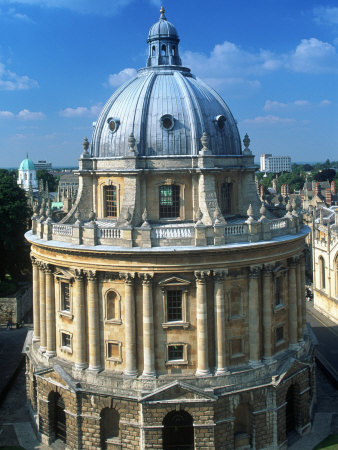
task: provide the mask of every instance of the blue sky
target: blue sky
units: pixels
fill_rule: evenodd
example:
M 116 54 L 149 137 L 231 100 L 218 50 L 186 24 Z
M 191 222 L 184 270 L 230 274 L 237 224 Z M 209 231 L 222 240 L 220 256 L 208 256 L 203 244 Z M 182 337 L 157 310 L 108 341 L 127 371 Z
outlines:
M 191 68 L 194 74 L 205 80 L 222 95 L 236 118 L 242 139 L 247 131 L 251 139 L 251 148 L 256 157 L 261 153 L 292 156 L 293 161 L 313 161 L 338 158 L 338 6 L 336 1 L 320 2 L 309 0 L 212 0 L 208 2 L 197 0 L 165 0 L 166 18 L 175 24 L 181 38 L 180 49 L 183 64 Z M 161 1 L 153 0 L 32 0 L 0 0 L 0 123 L 1 167 L 17 167 L 28 152 L 32 160 L 45 159 L 52 162 L 54 166 L 77 166 L 77 160 L 82 150 L 81 143 L 84 136 L 91 137 L 93 122 L 112 93 L 122 82 L 135 75 L 135 70 L 145 65 L 147 50 L 146 38 L 150 26 L 158 20 Z

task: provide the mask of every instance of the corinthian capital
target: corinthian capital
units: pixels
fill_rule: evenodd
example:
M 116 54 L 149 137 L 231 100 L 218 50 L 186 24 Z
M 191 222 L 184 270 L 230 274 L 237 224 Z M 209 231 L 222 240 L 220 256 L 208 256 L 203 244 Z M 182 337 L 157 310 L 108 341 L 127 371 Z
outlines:
M 143 286 L 144 285 L 148 285 L 152 283 L 153 283 L 154 275 L 153 273 L 143 273 L 139 275 L 142 281 Z

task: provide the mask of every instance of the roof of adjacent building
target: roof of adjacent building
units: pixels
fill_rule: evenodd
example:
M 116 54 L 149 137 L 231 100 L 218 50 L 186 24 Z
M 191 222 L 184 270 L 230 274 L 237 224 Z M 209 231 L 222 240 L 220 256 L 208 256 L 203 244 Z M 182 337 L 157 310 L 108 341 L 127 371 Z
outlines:
M 29 159 L 27 154 L 27 157 L 22 161 L 20 165 L 19 170 L 35 170 L 35 166 L 32 160 Z

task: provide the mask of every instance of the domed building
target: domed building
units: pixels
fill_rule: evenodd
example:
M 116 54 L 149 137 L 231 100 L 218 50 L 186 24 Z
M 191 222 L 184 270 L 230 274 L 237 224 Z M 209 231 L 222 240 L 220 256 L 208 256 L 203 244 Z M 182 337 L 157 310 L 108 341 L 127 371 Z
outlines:
M 34 323 L 34 333 L 27 355 L 27 391 L 44 442 L 49 444 L 58 438 L 64 440 L 68 448 L 89 449 L 97 448 L 122 449 L 165 448 L 268 449 L 287 448 L 288 433 L 293 430 L 301 434 L 309 432 L 314 401 L 314 373 L 313 346 L 306 329 L 304 293 L 304 240 L 308 231 L 295 204 L 283 207 L 260 202 L 254 179 L 255 166 L 248 136 L 244 138 L 242 147 L 236 123 L 228 107 L 219 95 L 182 65 L 179 53 L 179 37 L 174 25 L 168 22 L 162 8 L 160 20 L 151 27 L 148 37 L 149 54 L 145 68 L 115 92 L 105 105 L 96 123 L 91 143 L 85 138 L 79 165 L 79 192 L 73 208 L 61 222 L 55 224 L 44 207 L 34 213 L 32 229 L 26 236 L 32 247 Z
M 32 160 L 28 158 L 28 153 L 26 157 L 21 163 L 18 172 L 18 178 L 17 182 L 24 190 L 29 191 L 30 188 L 35 189 L 39 188 L 38 187 L 38 181 L 36 177 L 36 171 L 35 166 Z

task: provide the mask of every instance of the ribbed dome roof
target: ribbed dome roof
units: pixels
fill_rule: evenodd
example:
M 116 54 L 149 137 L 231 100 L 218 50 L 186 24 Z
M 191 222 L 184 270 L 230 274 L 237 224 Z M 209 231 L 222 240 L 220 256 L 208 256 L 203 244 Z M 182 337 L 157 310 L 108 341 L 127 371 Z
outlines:
M 236 123 L 227 105 L 217 93 L 202 81 L 191 74 L 189 69 L 182 67 L 179 55 L 177 31 L 164 17 L 164 10 L 161 10 L 161 19 L 150 29 L 149 36 L 153 36 L 149 41 L 149 55 L 146 68 L 139 70 L 137 76 L 123 85 L 113 94 L 104 107 L 96 123 L 92 139 L 91 152 L 92 157 L 122 157 L 130 155 L 127 138 L 133 133 L 136 143 L 139 156 L 197 155 L 201 148 L 201 136 L 205 131 L 209 136 L 209 150 L 215 155 L 241 155 L 241 143 Z M 159 37 L 163 33 L 177 33 L 174 35 Z
M 150 28 L 148 36 L 148 42 L 151 40 L 160 38 L 161 37 L 172 37 L 177 39 L 178 38 L 178 34 L 176 29 L 174 25 L 170 22 L 168 22 L 164 14 L 165 12 L 162 6 L 161 11 L 161 15 L 159 21 L 157 22 Z
M 20 170 L 35 170 L 35 166 L 32 160 L 29 159 L 28 156 L 21 162 L 19 169 Z

